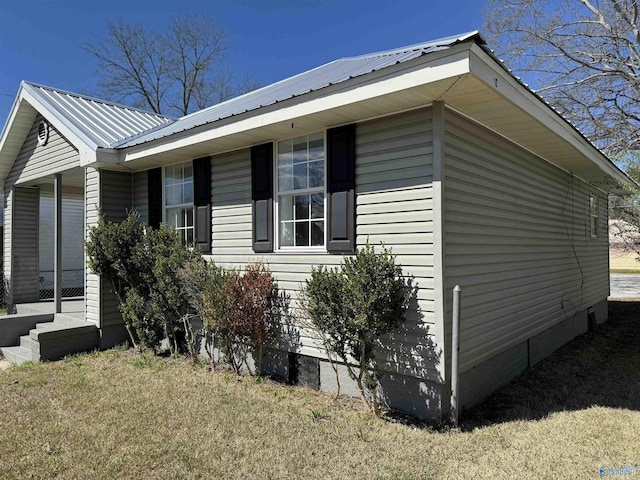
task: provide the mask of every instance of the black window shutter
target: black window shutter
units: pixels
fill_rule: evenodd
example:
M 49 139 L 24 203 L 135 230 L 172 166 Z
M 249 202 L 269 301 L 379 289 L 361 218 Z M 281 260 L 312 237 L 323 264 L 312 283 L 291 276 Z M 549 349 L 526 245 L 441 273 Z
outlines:
M 211 247 L 211 161 L 209 157 L 193 159 L 193 177 L 194 195 L 195 217 L 195 245 L 202 253 L 211 253 Z
M 257 253 L 266 253 L 273 252 L 273 142 L 252 147 L 251 152 L 252 205 L 253 241 L 253 250 Z
M 151 228 L 158 229 L 162 220 L 162 168 L 156 168 L 154 169 L 148 170 L 147 177 L 148 175 L 148 223 Z
M 355 251 L 355 124 L 344 126 L 327 130 L 327 206 L 328 210 L 327 217 L 327 251 L 334 253 L 350 253 Z

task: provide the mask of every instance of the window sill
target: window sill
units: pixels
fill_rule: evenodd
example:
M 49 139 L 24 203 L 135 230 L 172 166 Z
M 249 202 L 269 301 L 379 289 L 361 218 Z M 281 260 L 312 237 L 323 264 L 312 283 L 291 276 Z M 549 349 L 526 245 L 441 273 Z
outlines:
M 274 250 L 274 254 L 292 255 L 301 254 L 328 254 L 326 247 L 305 247 L 293 248 L 295 247 L 289 248 L 282 248 Z

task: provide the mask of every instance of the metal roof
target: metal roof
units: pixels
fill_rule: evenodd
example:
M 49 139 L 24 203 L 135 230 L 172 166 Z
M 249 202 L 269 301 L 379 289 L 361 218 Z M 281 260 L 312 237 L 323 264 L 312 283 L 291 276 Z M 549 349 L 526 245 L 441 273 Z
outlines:
M 70 127 L 81 132 L 83 137 L 87 138 L 94 143 L 96 147 L 109 148 L 126 138 L 148 131 L 153 128 L 174 121 L 166 117 L 141 110 L 37 84 L 23 81 L 21 87 L 49 109 Z
M 167 136 L 283 101 L 325 88 L 396 64 L 405 62 L 429 53 L 446 49 L 465 41 L 474 40 L 484 43 L 477 30 L 459 35 L 447 37 L 427 42 L 365 55 L 340 59 L 208 108 L 183 117 L 172 123 L 154 128 L 152 131 L 141 133 L 114 145 L 115 147 L 122 148 L 140 144 Z

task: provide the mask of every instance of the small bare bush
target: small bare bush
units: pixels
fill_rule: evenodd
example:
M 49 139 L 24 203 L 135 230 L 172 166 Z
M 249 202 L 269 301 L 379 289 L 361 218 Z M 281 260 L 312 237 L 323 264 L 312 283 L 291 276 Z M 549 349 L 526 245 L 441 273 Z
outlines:
M 233 272 L 227 275 L 223 290 L 228 309 L 223 328 L 228 340 L 227 346 L 230 350 L 229 359 L 235 370 L 239 371 L 243 364 L 250 370 L 247 360 L 248 346 L 254 351 L 256 358 L 256 373 L 260 373 L 262 369 L 262 359 L 265 345 L 277 334 L 280 317 L 280 296 L 277 284 L 269 269 L 261 262 L 247 264 L 244 274 Z

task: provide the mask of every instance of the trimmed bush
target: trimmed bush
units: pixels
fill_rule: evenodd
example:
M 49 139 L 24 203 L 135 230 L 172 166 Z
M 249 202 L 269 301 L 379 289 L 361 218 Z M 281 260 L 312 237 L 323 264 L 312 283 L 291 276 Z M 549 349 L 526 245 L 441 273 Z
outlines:
M 395 256 L 383 244 L 378 254 L 368 242 L 365 247 L 357 250 L 355 256 L 345 258 L 339 267 L 329 269 L 322 266 L 313 269 L 303 291 L 301 305 L 312 324 L 324 337 L 324 343 L 329 355 L 334 355 L 345 363 L 349 376 L 356 382 L 364 403 L 379 416 L 378 389 L 379 369 L 375 360 L 374 349 L 381 344 L 382 337 L 396 329 L 404 317 L 408 305 L 410 290 L 410 282 L 403 278 L 401 267 L 395 264 Z
M 98 225 L 90 228 L 88 241 L 85 246 L 89 258 L 88 264 L 92 271 L 110 282 L 119 303 L 119 308 L 133 345 L 157 351 L 163 339 L 167 339 L 172 354 L 187 353 L 195 357 L 195 335 L 191 328 L 190 320 L 193 314 L 187 293 L 181 286 L 178 274 L 190 260 L 200 257 L 200 253 L 182 244 L 175 230 L 163 225 L 158 229 L 150 229 L 146 223 L 140 222 L 138 212 L 132 211 L 122 223 L 106 222 L 100 212 Z

